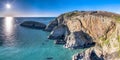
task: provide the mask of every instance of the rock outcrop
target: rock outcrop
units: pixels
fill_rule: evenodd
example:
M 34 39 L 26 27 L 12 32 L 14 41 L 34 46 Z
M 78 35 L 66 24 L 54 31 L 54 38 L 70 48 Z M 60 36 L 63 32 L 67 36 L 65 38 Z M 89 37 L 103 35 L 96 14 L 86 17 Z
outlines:
M 80 32 L 72 32 L 70 35 L 66 36 L 68 38 L 65 40 L 66 42 L 67 43 L 63 46 L 66 48 L 74 48 L 72 49 L 81 48 L 85 48 L 90 47 L 96 44 L 91 40 L 93 40 L 88 34 L 82 31 L 78 31 Z
M 50 22 L 45 29 L 46 31 L 51 32 L 54 28 L 54 27 L 58 25 L 58 21 L 56 20 L 54 20 Z
M 64 39 L 64 37 L 67 31 L 67 29 L 65 25 L 60 25 L 56 27 L 55 27 L 48 37 L 48 39 Z
M 35 29 L 40 29 L 44 30 L 46 27 L 46 25 L 42 23 L 33 21 L 26 21 L 20 24 L 20 25 L 24 27 Z
M 72 49 L 79 48 L 88 48 L 87 50 L 81 53 L 76 54 L 73 56 L 73 60 L 120 60 L 120 15 L 118 14 L 113 13 L 104 11 L 74 11 L 72 12 L 66 13 L 61 15 L 58 17 L 52 22 L 47 26 L 47 29 L 52 32 L 51 33 L 49 37 L 51 39 L 57 39 L 57 40 L 61 39 L 67 43 L 63 46 L 66 48 L 74 48 Z

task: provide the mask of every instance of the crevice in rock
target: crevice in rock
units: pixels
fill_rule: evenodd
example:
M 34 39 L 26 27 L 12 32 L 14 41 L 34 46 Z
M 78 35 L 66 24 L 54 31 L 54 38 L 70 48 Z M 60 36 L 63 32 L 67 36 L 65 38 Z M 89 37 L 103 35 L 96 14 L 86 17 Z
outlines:
M 102 55 L 99 57 L 97 56 L 94 50 L 92 50 L 90 56 L 90 60 L 104 60 L 103 56 L 104 58 L 104 55 Z

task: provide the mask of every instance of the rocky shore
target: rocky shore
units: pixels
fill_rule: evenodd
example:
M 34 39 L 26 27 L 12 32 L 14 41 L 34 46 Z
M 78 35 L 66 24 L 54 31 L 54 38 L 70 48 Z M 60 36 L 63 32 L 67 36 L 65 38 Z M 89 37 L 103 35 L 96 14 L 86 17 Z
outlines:
M 81 49 L 86 48 L 88 49 L 81 53 L 78 53 L 72 56 L 72 60 L 120 60 L 120 15 L 111 12 L 101 11 L 72 11 L 74 12 L 70 12 L 62 14 L 56 18 L 56 19 L 52 21 L 46 26 L 45 24 L 37 22 L 29 21 L 24 22 L 20 25 L 22 26 L 30 28 L 41 29 L 50 32 L 50 36 L 49 34 L 48 39 L 54 40 L 55 42 L 53 43 L 57 44 L 61 44 L 64 46 L 62 47 L 73 49 Z
M 46 31 L 51 32 L 48 38 L 54 40 L 59 44 L 61 43 L 58 42 L 62 42 L 61 44 L 64 43 L 64 47 L 67 48 L 73 49 L 84 48 L 88 48 L 87 50 L 81 53 L 78 53 L 73 56 L 72 60 L 120 60 L 120 15 L 118 14 L 113 13 L 104 11 L 72 11 L 74 12 L 70 12 L 62 14 L 59 16 L 54 20 L 49 23 L 45 29 Z

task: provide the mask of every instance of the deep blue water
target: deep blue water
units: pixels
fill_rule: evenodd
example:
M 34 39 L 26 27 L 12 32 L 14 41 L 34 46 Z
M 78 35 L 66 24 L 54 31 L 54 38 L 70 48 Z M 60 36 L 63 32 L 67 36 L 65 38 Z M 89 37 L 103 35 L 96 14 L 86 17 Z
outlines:
M 50 17 L 42 18 L 44 17 L 41 17 L 37 18 L 12 18 L 14 19 L 10 18 L 0 18 L 0 41 L 2 41 L 0 48 L 0 60 L 48 60 L 45 58 L 52 57 L 54 58 L 50 60 L 71 60 L 73 54 L 77 53 L 78 52 L 83 51 L 79 49 L 80 50 L 74 50 L 62 48 L 64 47 L 61 45 L 55 45 L 53 41 L 48 39 L 47 40 L 47 35 L 48 37 L 49 33 L 44 31 L 32 29 L 26 28 L 20 26 L 18 25 L 24 21 L 36 21 L 41 22 L 47 24 L 52 20 L 54 20 L 54 18 Z

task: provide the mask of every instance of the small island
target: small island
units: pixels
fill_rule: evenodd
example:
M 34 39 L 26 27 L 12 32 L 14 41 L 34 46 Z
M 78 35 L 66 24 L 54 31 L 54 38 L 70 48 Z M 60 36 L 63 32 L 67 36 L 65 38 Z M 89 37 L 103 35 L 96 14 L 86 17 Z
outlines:
M 21 25 L 21 26 L 34 29 L 40 29 L 44 30 L 46 26 L 45 24 L 39 22 L 31 21 L 25 21 L 19 25 Z

